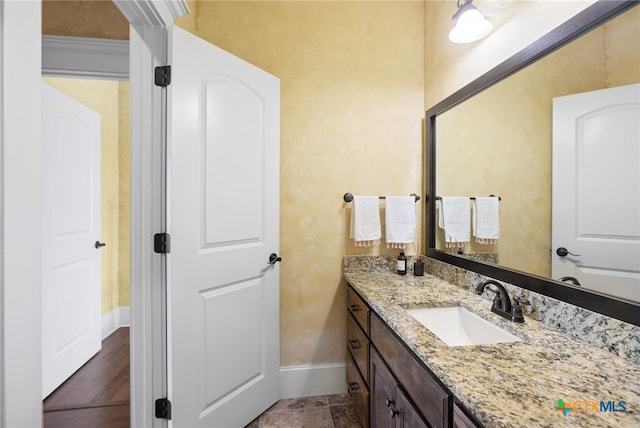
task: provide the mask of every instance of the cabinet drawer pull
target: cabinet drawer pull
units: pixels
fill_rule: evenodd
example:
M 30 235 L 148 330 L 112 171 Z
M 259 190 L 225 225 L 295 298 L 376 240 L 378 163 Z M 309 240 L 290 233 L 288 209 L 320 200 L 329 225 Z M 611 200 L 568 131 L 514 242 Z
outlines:
M 353 383 L 349 383 L 349 389 L 354 392 L 359 390 L 359 385 L 355 382 L 351 382 Z
M 360 309 L 359 305 L 355 304 L 351 304 L 353 305 L 350 305 L 350 310 L 353 312 L 358 312 Z
M 349 344 L 351 349 L 354 350 L 362 348 L 359 341 L 354 339 L 355 340 L 349 340 Z
M 394 401 L 389 398 L 386 398 L 385 402 L 386 406 L 386 407 L 390 408 L 394 403 Z

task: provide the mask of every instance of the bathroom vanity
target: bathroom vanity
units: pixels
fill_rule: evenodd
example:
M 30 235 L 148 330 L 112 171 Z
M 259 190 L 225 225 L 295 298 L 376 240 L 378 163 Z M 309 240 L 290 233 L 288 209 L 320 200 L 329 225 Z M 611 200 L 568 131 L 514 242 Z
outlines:
M 513 323 L 491 312 L 491 298 L 479 296 L 431 275 L 416 277 L 395 275 L 392 262 L 382 257 L 353 257 L 345 258 L 344 276 L 347 282 L 347 383 L 363 427 L 501 427 L 505 426 L 604 427 L 640 426 L 640 367 L 597 347 L 554 331 L 527 317 L 524 323 Z M 409 308 L 460 306 L 517 337 L 517 341 L 476 345 L 449 346 L 408 312 Z M 579 405 L 566 413 L 558 401 L 564 403 L 587 402 L 605 402 L 605 408 L 587 412 Z
M 376 313 L 371 311 L 369 307 L 350 285 L 347 292 L 348 309 L 349 315 L 347 321 L 347 340 L 349 352 L 349 360 L 347 364 L 347 375 L 349 392 L 353 397 L 360 422 L 363 426 L 382 427 L 394 426 L 399 427 L 475 427 L 480 425 L 471 419 L 437 378 L 412 353 Z M 451 412 L 452 402 L 454 407 L 453 416 Z M 449 422 L 453 418 L 453 425 Z
M 433 426 L 442 426 L 449 403 L 449 397 L 443 389 L 436 381 L 402 345 L 385 325 L 368 307 L 352 288 L 348 288 L 349 311 L 347 340 L 351 359 L 347 369 L 347 377 L 349 381 L 349 389 L 354 399 L 361 424 L 367 427 L 369 416 L 369 405 L 371 409 L 371 426 L 389 426 L 396 419 L 400 421 L 399 426 L 405 426 L 404 421 L 412 421 L 408 426 L 428 426 L 421 422 L 423 418 L 430 419 Z M 423 413 L 412 405 L 410 400 L 404 395 L 403 391 L 411 391 L 421 398 L 425 397 Z M 399 375 L 395 377 L 388 365 Z M 421 385 L 425 385 L 424 390 L 416 390 Z M 386 364 L 379 352 L 386 356 Z M 406 364 L 407 371 L 399 370 Z M 403 378 L 402 387 L 398 378 Z

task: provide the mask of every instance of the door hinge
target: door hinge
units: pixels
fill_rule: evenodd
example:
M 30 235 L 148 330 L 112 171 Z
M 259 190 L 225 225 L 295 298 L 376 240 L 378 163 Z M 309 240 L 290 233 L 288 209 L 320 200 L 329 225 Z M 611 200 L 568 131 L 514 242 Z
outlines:
M 170 235 L 167 233 L 159 233 L 154 235 L 154 252 L 161 254 L 166 254 L 170 253 Z
M 171 402 L 166 398 L 162 398 L 155 401 L 155 417 L 158 418 L 171 420 Z
M 171 82 L 171 68 L 170 64 L 165 66 L 161 66 L 155 67 L 155 85 L 157 86 L 164 87 L 168 86 Z

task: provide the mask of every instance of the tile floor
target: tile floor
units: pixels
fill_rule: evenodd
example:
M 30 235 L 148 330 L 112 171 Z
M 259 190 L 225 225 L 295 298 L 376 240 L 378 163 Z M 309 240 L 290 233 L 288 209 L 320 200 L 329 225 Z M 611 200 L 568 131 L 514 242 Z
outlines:
M 361 428 L 357 418 L 351 397 L 347 393 L 341 394 L 288 399 L 282 399 L 249 424 L 246 428 Z

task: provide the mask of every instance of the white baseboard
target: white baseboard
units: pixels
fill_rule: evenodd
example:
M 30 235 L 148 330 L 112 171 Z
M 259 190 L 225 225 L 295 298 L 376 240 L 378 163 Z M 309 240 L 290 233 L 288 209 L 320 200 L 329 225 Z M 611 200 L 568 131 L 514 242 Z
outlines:
M 347 392 L 346 375 L 346 363 L 332 363 L 330 364 L 317 364 L 293 366 L 284 366 L 280 368 L 280 394 L 281 398 L 293 398 L 320 395 L 326 395 L 343 393 Z
M 327 364 L 315 364 L 292 366 L 280 366 L 280 398 L 294 398 L 321 395 L 339 394 L 347 392 L 346 373 L 346 363 L 331 363 Z M 130 318 L 130 307 L 118 307 L 102 316 L 102 340 L 121 327 L 129 326 Z
M 102 316 L 102 341 L 111 334 L 117 329 L 121 327 L 129 326 L 130 322 L 130 306 L 122 306 L 116 308 Z

